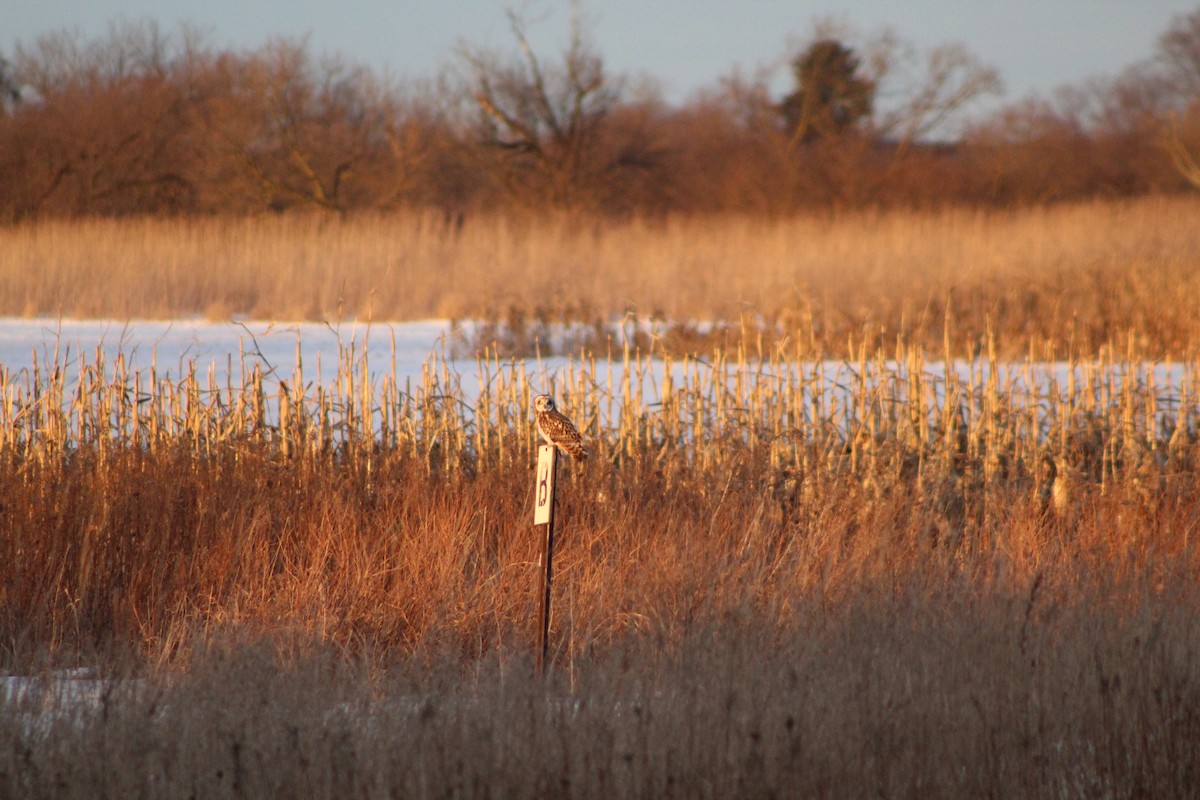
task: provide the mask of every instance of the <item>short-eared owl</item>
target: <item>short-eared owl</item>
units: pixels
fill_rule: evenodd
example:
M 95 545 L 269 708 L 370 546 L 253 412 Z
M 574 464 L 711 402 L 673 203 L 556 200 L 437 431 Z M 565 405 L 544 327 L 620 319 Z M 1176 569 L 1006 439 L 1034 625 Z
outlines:
M 536 422 L 539 433 L 544 440 L 569 454 L 573 458 L 581 461 L 587 459 L 587 452 L 583 445 L 580 433 L 572 423 L 556 409 L 553 398 L 547 394 L 542 394 L 535 397 Z
M 1069 508 L 1071 491 L 1071 471 L 1065 460 L 1061 457 L 1055 457 L 1048 454 L 1043 456 L 1043 463 L 1046 471 L 1042 483 L 1039 488 L 1039 496 L 1043 512 L 1051 512 L 1056 516 L 1061 517 L 1065 516 Z

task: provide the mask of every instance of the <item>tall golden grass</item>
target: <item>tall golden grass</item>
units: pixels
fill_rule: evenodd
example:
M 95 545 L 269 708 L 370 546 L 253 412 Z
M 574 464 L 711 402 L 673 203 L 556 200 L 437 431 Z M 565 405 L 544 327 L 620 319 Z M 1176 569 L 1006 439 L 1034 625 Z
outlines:
M 0 719 L 0 792 L 12 796 L 174 795 L 483 796 L 507 795 L 951 797 L 1010 794 L 1187 797 L 1200 773 L 1200 658 L 1196 372 L 1189 364 L 1176 394 L 1158 387 L 1132 352 L 1074 365 L 1066 385 L 1032 390 L 980 370 L 943 382 L 919 346 L 867 353 L 841 367 L 845 395 L 814 379 L 792 352 L 753 354 L 754 341 L 711 366 L 688 359 L 664 381 L 637 351 L 618 354 L 613 367 L 585 356 L 558 377 L 563 406 L 584 428 L 596 454 L 584 468 L 564 470 L 550 678 L 532 681 L 538 554 L 531 518 L 531 388 L 524 364 L 480 357 L 474 397 L 436 359 L 411 383 L 345 352 L 331 388 L 247 370 L 238 385 L 192 368 L 170 378 L 92 359 L 75 385 L 61 363 L 0 380 L 0 591 L 0 640 L 7 669 L 92 662 L 108 677 L 92 703 L 54 699 L 54 674 L 44 698 L 7 698 Z M 1053 503 L 1047 457 L 1070 483 L 1063 504 Z M 135 652 L 134 680 L 122 680 L 120 652 Z
M 38 293 L 109 317 L 206 308 L 266 313 L 278 303 L 325 314 L 330 296 L 349 309 L 371 298 L 376 317 L 442 313 L 460 290 L 466 316 L 509 303 L 567 317 L 663 304 L 664 315 L 739 315 L 743 298 L 778 332 L 769 336 L 749 318 L 725 351 L 682 357 L 668 343 L 579 356 L 553 375 L 489 351 L 475 359 L 471 393 L 439 356 L 412 379 L 346 350 L 327 384 L 307 372 L 266 376 L 248 361 L 236 378 L 194 366 L 132 370 L 124 357 L 42 362 L 30 373 L 0 372 L 0 668 L 94 664 L 111 674 L 129 652 L 139 681 L 106 683 L 94 709 L 34 707 L 29 716 L 7 695 L 0 713 L 0 795 L 546 796 L 1189 796 L 1200 773 L 1200 581 L 1200 409 L 1194 353 L 1195 203 L 1175 200 L 983 214 L 882 215 L 820 220 L 627 223 L 582 230 L 567 223 L 476 220 L 453 232 L 433 218 L 82 222 L 3 230 L 4 301 L 44 312 Z M 533 393 L 552 389 L 590 441 L 593 459 L 563 472 L 549 679 L 531 682 L 539 548 L 532 524 Z M 1171 387 L 1159 385 L 1150 361 L 1183 352 Z M 1066 358 L 1058 383 L 1031 381 L 1036 361 Z M 815 376 L 814 358 L 839 351 L 837 387 Z M 937 362 L 977 355 L 968 375 L 946 377 Z M 69 264 L 110 264 L 108 288 Z M 549 291 L 563 273 L 578 283 Z
M 584 356 L 537 387 L 556 389 L 592 444 L 594 463 L 573 473 L 564 509 L 566 606 L 558 628 L 566 657 L 630 630 L 673 631 L 699 611 L 759 604 L 766 618 L 783 624 L 796 604 L 866 593 L 884 571 L 968 570 L 980 583 L 1024 586 L 1052 563 L 1068 582 L 1095 578 L 1081 564 L 1126 577 L 1152 553 L 1172 553 L 1171 571 L 1196 567 L 1188 526 L 1158 528 L 1158 516 L 1195 501 L 1198 376 L 1189 364 L 1176 387 L 1156 387 L 1153 373 L 1131 356 L 1071 365 L 1064 377 L 1044 385 L 1032 377 L 1033 361 L 960 377 L 929 368 L 922 348 L 901 345 L 844 363 L 833 385 L 794 353 L 732 354 L 707 362 L 685 359 L 652 371 L 649 356 L 627 349 L 610 361 Z M 0 462 L 3 468 L 4 558 L 13 568 L 5 585 L 6 639 L 77 646 L 117 635 L 152 653 L 167 653 L 196 626 L 295 624 L 352 647 L 364 641 L 409 652 L 431 636 L 450 637 L 473 654 L 525 639 L 531 610 L 530 465 L 535 445 L 530 403 L 535 392 L 523 362 L 478 358 L 478 394 L 468 396 L 446 362 L 431 357 L 418 381 L 371 368 L 362 354 L 346 351 L 331 386 L 316 385 L 302 371 L 279 381 L 249 367 L 238 385 L 191 365 L 175 379 L 94 358 L 69 385 L 66 364 L 40 364 L 32 375 L 0 375 Z M 1051 461 L 1073 486 L 1069 505 L 1052 504 Z
M 399 320 L 432 317 L 609 321 L 630 311 L 671 320 L 740 321 L 803 332 L 828 354 L 847 356 L 846 338 L 881 335 L 939 347 L 943 317 L 951 315 L 960 347 L 977 346 L 990 328 L 1002 354 L 1020 355 L 1030 337 L 1041 337 L 1092 355 L 1121 332 L 1136 331 L 1149 351 L 1179 357 L 1199 341 L 1194 310 L 1200 291 L 1200 200 L 1185 197 L 1086 203 L 1003 212 L 975 210 L 861 212 L 776 219 L 736 217 L 609 221 L 558 218 L 469 217 L 461 227 L 433 214 L 362 215 L 341 219 L 313 216 L 193 219 L 119 219 L 35 222 L 0 229 L 0 314 L 130 318 L 241 314 L 268 319 L 366 318 Z

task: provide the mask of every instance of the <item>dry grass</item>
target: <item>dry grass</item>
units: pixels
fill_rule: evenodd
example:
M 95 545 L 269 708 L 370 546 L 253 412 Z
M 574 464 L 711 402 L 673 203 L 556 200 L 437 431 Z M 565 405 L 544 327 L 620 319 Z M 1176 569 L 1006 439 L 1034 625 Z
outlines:
M 752 335 L 706 362 L 682 358 L 668 382 L 635 349 L 607 362 L 584 356 L 537 390 L 553 388 L 592 442 L 595 458 L 563 480 L 550 676 L 531 681 L 538 543 L 531 526 L 532 393 L 524 365 L 481 356 L 478 395 L 468 395 L 440 360 L 411 382 L 345 352 L 331 387 L 317 389 L 304 374 L 267 378 L 249 367 L 240 386 L 212 373 L 130 373 L 123 363 L 87 362 L 76 385 L 63 364 L 41 364 L 35 375 L 0 375 L 0 657 L 9 671 L 91 664 L 120 677 L 91 710 L 0 714 L 0 796 L 464 796 L 1189 797 L 1200 777 L 1200 591 L 1199 374 L 1189 361 L 1181 387 L 1165 391 L 1141 365 L 1171 324 L 1190 337 L 1184 292 L 1162 291 L 1155 316 L 1109 331 L 1098 362 L 1073 361 L 1067 385 L 1033 389 L 976 371 L 945 382 L 928 363 L 963 350 L 941 316 L 936 349 L 857 335 L 834 391 L 805 367 L 826 334 L 816 316 L 785 346 Z M 1066 258 L 1031 231 L 1040 219 L 1097 259 L 1091 285 L 1058 287 L 1106 309 L 1104 320 L 1153 311 L 1153 299 L 1122 305 L 1106 293 L 1122 262 L 1161 266 L 1124 276 L 1127 285 L 1146 286 L 1182 270 L 1181 229 L 1164 232 L 1188 204 L 1145 204 L 978 216 L 955 213 L 925 218 L 943 234 L 955 219 L 1004 253 L 1004 225 L 1017 252 L 993 272 L 997 296 L 1020 296 L 1014 276 Z M 223 226 L 320 232 L 319 223 L 290 219 L 247 223 L 88 223 L 75 226 Z M 1128 252 L 1112 251 L 1115 223 L 1087 238 L 1103 215 L 1133 215 Z M 1079 339 L 1029 343 L 1026 354 L 1086 352 Z M 1056 459 L 1070 491 L 1061 507 L 1053 504 L 1048 463 Z M 906 217 L 909 265 L 923 262 L 912 216 Z M 1004 346 L 997 331 L 975 343 L 994 362 Z M 747 249 L 771 230 L 742 221 Z M 344 234 L 383 220 L 323 223 Z M 660 235 L 687 248 L 684 222 Z M 617 228 L 588 234 L 615 249 Z M 1055 331 L 1055 317 L 1032 315 L 1029 324 Z
M 669 380 L 655 376 L 637 351 L 611 365 L 584 359 L 561 374 L 560 393 L 593 444 L 595 460 L 570 478 L 563 507 L 562 608 L 555 632 L 564 664 L 637 631 L 677 642 L 692 628 L 753 607 L 765 626 L 789 625 L 798 607 L 858 601 L 912 582 L 970 579 L 982 597 L 1022 593 L 1039 574 L 1064 598 L 1090 597 L 1108 585 L 1143 587 L 1157 569 L 1183 576 L 1199 565 L 1191 546 L 1198 447 L 1197 375 L 1187 371 L 1177 396 L 1166 396 L 1131 362 L 1123 384 L 1110 379 L 1121 365 L 1076 365 L 1067 386 L 1022 387 L 981 371 L 947 381 L 925 367 L 922 350 L 900 347 L 890 368 L 882 353 L 842 367 L 843 394 L 782 352 L 753 363 L 744 354 L 711 365 L 686 360 Z M 240 387 L 191 370 L 174 380 L 99 362 L 85 366 L 79 384 L 68 391 L 63 364 L 0 382 L 0 456 L 4 563 L 15 565 L 4 585 L 1 632 L 10 654 L 47 648 L 71 653 L 117 639 L 166 664 L 183 641 L 217 629 L 305 630 L 347 649 L 411 653 L 435 643 L 469 657 L 528 644 L 537 544 L 529 529 L 532 387 L 521 364 L 479 360 L 481 394 L 466 397 L 444 363 L 432 360 L 415 386 L 392 375 L 375 376 L 363 358 L 346 352 L 333 388 L 313 388 L 301 373 L 273 384 L 251 369 Z M 1068 504 L 1057 512 L 1049 501 L 1049 459 L 1056 457 L 1073 486 Z
M 972 797 L 1191 797 L 1200 775 L 1200 693 L 1194 669 L 1200 641 L 1195 614 L 1174 606 L 1174 592 L 1130 609 L 1056 601 L 1034 582 L 1021 596 L 979 602 L 977 589 L 960 579 L 931 596 L 921 587 L 893 593 L 884 604 L 809 610 L 804 629 L 767 637 L 758 622 L 726 622 L 718 632 L 697 632 L 670 652 L 632 645 L 575 673 L 531 682 L 528 661 L 488 659 L 465 670 L 458 664 L 438 662 L 414 675 L 400 664 L 381 672 L 321 649 L 283 659 L 261 645 L 208 649 L 188 673 L 160 676 L 108 692 L 94 710 L 57 719 L 32 736 L 19 714 L 0 716 L 0 792 L 16 797 L 515 797 L 887 797 L 933 800 Z
M 1032 336 L 1055 341 L 1090 355 L 1119 334 L 1134 331 L 1149 352 L 1181 356 L 1200 341 L 1195 307 L 1200 300 L 1200 200 L 1176 198 L 1091 203 L 1007 212 L 971 211 L 860 213 L 774 220 L 734 217 L 616 222 L 474 216 L 459 228 L 434 215 L 357 216 L 345 220 L 298 216 L 238 219 L 48 221 L 0 229 L 0 314 L 130 318 L 244 314 L 259 318 L 304 319 L 363 317 L 398 320 L 430 317 L 610 321 L 631 310 L 672 320 L 743 320 L 808 337 L 827 354 L 847 355 L 847 338 L 906 335 L 906 340 L 939 347 L 942 321 L 949 310 L 958 348 L 977 347 L 990 327 L 1002 355 L 1019 355 Z
M 630 460 L 609 459 L 563 487 L 551 679 L 531 681 L 537 565 L 528 501 L 530 471 L 516 431 L 506 433 L 518 456 L 476 472 L 443 469 L 442 456 L 374 448 L 284 458 L 270 433 L 226 441 L 209 452 L 202 438 L 106 451 L 94 444 L 54 456 L 4 459 L 4 656 L 12 670 L 86 660 L 121 678 L 121 653 L 133 651 L 136 680 L 112 683 L 92 708 L 63 703 L 0 714 L 0 794 L 23 797 L 508 796 L 787 796 L 951 798 L 982 795 L 1187 797 L 1200 777 L 1200 685 L 1193 666 L 1200 655 L 1195 442 L 1189 441 L 1149 494 L 1134 479 L 1081 485 L 1064 516 L 1047 515 L 1036 498 L 1036 481 L 1019 467 L 987 477 L 986 457 L 964 457 L 957 468 L 889 444 L 872 468 L 826 453 L 807 481 L 771 468 L 764 449 L 730 457 L 718 439 L 704 444 L 729 459 L 704 466 L 664 444 L 663 429 L 651 422 Z

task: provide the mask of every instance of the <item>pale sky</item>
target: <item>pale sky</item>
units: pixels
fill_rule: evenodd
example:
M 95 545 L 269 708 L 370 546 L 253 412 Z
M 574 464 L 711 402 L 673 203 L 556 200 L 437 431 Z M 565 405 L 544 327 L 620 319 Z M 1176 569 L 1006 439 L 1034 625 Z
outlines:
M 1092 77 L 1110 76 L 1153 53 L 1156 39 L 1174 16 L 1200 8 L 1194 0 L 843 0 L 584 0 L 583 10 L 593 22 L 593 37 L 611 73 L 645 74 L 657 79 L 669 100 L 681 101 L 699 88 L 712 87 L 736 66 L 749 73 L 759 66 L 782 63 L 790 48 L 810 34 L 814 20 L 832 17 L 868 34 L 886 27 L 921 48 L 957 41 L 1001 73 L 1006 102 Z M 567 0 L 148 0 L 8 0 L 0 14 L 0 53 L 52 30 L 74 27 L 86 36 L 103 34 L 112 19 L 156 19 L 168 33 L 185 21 L 207 33 L 209 43 L 218 47 L 256 47 L 272 36 L 307 37 L 316 53 L 335 53 L 399 77 L 432 77 L 461 41 L 511 51 L 514 47 L 505 16 L 506 9 L 524 10 L 535 21 L 530 35 L 538 49 L 559 52 L 569 16 Z M 781 70 L 774 87 L 787 89 L 786 71 Z

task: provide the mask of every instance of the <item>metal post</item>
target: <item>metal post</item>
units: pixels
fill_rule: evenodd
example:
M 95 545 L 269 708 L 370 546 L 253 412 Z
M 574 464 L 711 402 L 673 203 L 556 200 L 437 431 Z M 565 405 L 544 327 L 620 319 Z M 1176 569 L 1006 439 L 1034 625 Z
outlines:
M 543 674 L 548 648 L 548 637 L 551 607 L 552 567 L 554 524 L 554 510 L 556 495 L 557 450 L 555 446 L 543 444 L 539 446 L 535 488 L 535 527 L 544 526 L 544 535 L 542 557 L 539 627 L 536 660 L 536 673 Z

